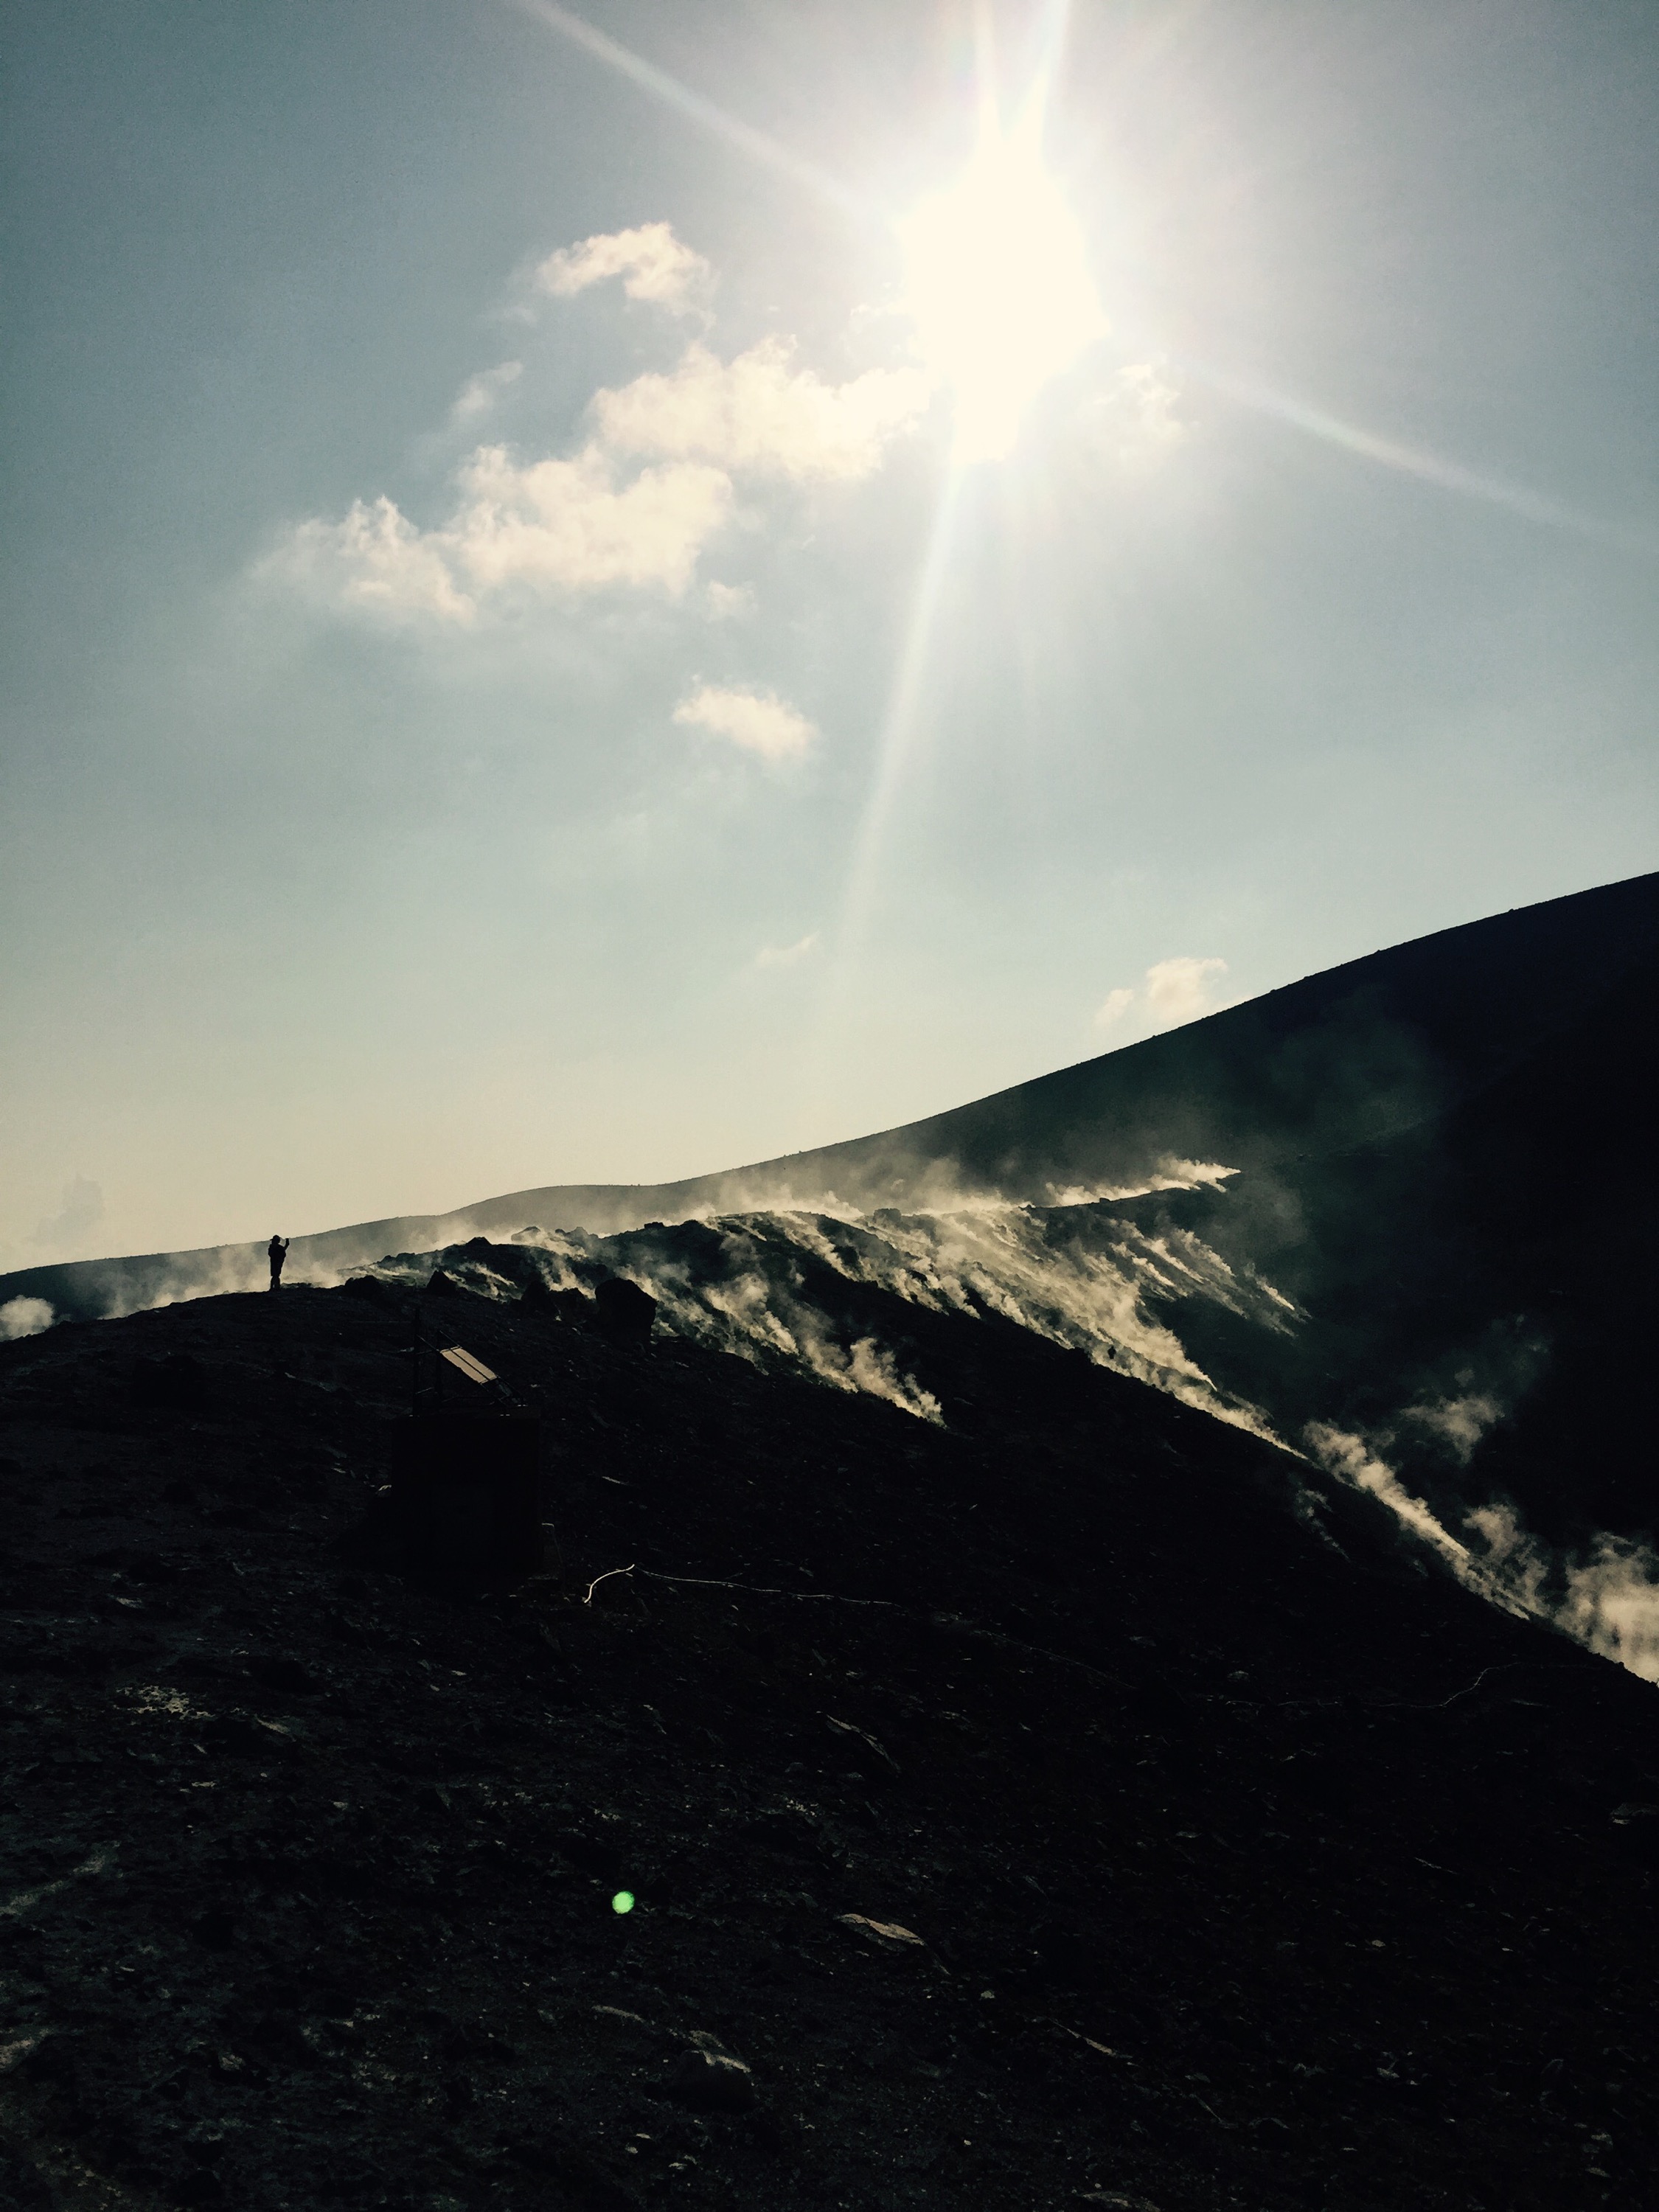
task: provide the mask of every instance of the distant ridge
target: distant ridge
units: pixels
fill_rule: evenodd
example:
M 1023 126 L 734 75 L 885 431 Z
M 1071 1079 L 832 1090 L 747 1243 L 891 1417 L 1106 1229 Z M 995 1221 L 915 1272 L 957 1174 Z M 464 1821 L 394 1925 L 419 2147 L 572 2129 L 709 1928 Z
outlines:
M 292 1239 L 290 1279 L 330 1278 L 394 1249 L 429 1250 L 475 1234 L 505 1236 L 528 1224 L 610 1234 L 654 1220 L 784 1207 L 935 1210 L 988 1198 L 1046 1205 L 1102 1191 L 1143 1188 L 1172 1161 L 1260 1170 L 1298 1156 L 1330 1154 L 1412 1127 L 1502 1079 L 1601 1007 L 1644 1020 L 1659 955 L 1659 872 L 1462 925 L 1343 964 L 1204 1019 L 896 1129 L 722 1172 L 657 1185 L 549 1186 L 511 1193 L 443 1214 L 388 1218 Z M 249 1244 L 35 1267 L 0 1277 L 0 1300 L 45 1298 L 60 1318 L 93 1318 L 210 1291 L 246 1287 L 263 1279 L 263 1247 Z

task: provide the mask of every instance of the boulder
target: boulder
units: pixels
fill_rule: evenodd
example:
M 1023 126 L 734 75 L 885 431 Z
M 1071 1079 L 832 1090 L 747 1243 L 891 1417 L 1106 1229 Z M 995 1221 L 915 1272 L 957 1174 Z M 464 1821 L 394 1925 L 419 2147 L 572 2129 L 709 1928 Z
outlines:
M 612 1276 L 599 1283 L 595 1292 L 595 1325 L 604 1333 L 618 1340 L 644 1341 L 651 1338 L 658 1303 L 636 1283 L 627 1278 Z

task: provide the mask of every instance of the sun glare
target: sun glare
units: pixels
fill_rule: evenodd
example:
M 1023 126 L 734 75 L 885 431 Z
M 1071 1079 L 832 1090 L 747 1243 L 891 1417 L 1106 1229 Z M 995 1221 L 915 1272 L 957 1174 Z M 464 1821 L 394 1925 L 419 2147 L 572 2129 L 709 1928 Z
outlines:
M 1106 329 L 1077 220 L 1042 163 L 1034 122 L 1006 136 L 988 131 L 969 167 L 949 188 L 922 201 L 897 228 L 907 264 L 907 303 L 924 359 L 954 392 L 956 459 L 963 464 L 1005 457 L 1013 447 L 1026 409 L 1044 385 L 1073 364 Z

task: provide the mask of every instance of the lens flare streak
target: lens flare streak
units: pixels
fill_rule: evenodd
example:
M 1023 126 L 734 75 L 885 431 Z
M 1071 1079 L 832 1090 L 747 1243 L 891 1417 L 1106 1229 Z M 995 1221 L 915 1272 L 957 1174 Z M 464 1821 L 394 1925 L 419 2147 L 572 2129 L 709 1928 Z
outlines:
M 1590 517 L 1561 502 L 1400 441 L 1388 439 L 1322 410 L 1263 386 L 1193 362 L 1184 362 L 1184 371 L 1229 398 L 1360 458 L 1438 488 L 1504 508 L 1526 520 L 1650 556 L 1659 554 L 1659 537 Z
M 766 168 L 787 178 L 845 212 L 864 219 L 872 216 L 872 208 L 832 174 L 793 152 L 769 135 L 742 121 L 553 0 L 514 0 L 520 11 L 575 45 L 657 100 Z

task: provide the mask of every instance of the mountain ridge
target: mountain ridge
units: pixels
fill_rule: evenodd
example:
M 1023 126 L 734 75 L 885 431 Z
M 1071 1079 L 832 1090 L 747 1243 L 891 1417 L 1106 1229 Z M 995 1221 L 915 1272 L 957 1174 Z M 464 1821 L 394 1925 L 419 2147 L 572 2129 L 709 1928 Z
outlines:
M 612 1233 L 656 1220 L 776 1207 L 940 1210 L 966 1200 L 1052 1204 L 1066 1190 L 1145 1186 L 1172 1161 L 1261 1168 L 1297 1150 L 1325 1152 L 1399 1132 L 1442 1112 L 1480 1080 L 1522 1059 L 1591 1000 L 1605 1004 L 1659 947 L 1659 872 L 1456 926 L 1326 969 L 1205 1018 L 890 1130 L 665 1184 L 536 1186 L 442 1212 L 388 1217 L 292 1238 L 292 1278 L 327 1280 L 392 1249 L 429 1249 L 526 1225 Z M 64 1317 L 94 1318 L 204 1290 L 247 1287 L 263 1273 L 263 1246 L 251 1243 L 34 1266 L 0 1276 L 0 1300 L 43 1298 Z M 1516 976 L 1526 978 L 1525 1004 L 1516 1004 Z

